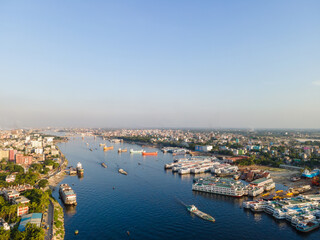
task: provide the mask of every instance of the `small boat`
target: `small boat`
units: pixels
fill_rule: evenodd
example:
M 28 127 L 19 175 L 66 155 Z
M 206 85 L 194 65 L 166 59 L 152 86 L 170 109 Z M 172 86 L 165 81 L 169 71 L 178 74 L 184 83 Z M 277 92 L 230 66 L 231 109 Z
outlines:
M 105 151 L 112 150 L 115 148 L 113 146 L 107 147 L 106 146 L 102 149 Z
M 75 230 L 75 235 L 78 235 L 79 231 L 77 230 Z
M 298 224 L 297 224 L 296 228 L 298 231 L 305 232 L 309 232 L 319 227 L 319 222 L 316 220 L 312 220 L 314 221 L 305 222 L 301 222 Z
M 191 213 L 192 213 L 201 218 L 208 221 L 215 222 L 215 219 L 211 216 L 207 214 L 202 212 L 203 211 L 198 210 L 197 207 L 196 207 L 193 205 L 189 205 L 187 206 L 186 206 L 188 211 Z
M 127 175 L 128 173 L 122 169 L 119 169 L 118 172 L 122 174 Z
M 123 149 L 119 148 L 118 151 L 118 153 L 127 152 L 127 149 Z
M 158 155 L 158 152 L 142 152 L 142 155 L 145 156 L 154 156 Z
M 107 168 L 107 165 L 105 163 L 101 163 L 101 165 L 105 168 Z
M 293 182 L 295 182 L 300 180 L 302 179 L 298 176 L 294 176 L 289 179 Z
M 133 154 L 140 154 L 144 152 L 144 150 L 136 150 L 130 149 L 130 153 Z

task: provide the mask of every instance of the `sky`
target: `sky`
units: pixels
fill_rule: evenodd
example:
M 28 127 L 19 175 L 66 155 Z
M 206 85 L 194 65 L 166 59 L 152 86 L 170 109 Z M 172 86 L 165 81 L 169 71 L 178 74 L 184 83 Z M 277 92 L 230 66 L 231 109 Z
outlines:
M 129 0 L 105 1 L 72 0 L 30 1 L 0 1 L 0 128 L 53 127 L 150 128 L 152 127 L 169 128 L 320 128 L 320 1 L 272 0 L 259 1 L 253 0 L 200 0 Z

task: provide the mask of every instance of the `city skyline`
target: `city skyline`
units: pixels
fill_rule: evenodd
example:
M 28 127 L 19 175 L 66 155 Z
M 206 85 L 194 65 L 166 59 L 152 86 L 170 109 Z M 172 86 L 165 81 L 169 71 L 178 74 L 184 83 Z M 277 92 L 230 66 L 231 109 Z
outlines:
M 0 40 L 0 66 L 1 74 L 0 103 L 0 128 L 52 127 L 174 128 L 320 128 L 320 71 L 318 67 L 320 63 L 320 32 L 316 30 L 320 24 L 319 1 L 267 1 L 263 2 L 247 1 L 233 1 L 229 2 L 207 1 L 198 2 L 188 1 L 124 1 L 110 2 L 102 1 L 88 2 L 84 1 L 52 2 L 30 1 L 0 2 L 0 25 L 2 33 Z

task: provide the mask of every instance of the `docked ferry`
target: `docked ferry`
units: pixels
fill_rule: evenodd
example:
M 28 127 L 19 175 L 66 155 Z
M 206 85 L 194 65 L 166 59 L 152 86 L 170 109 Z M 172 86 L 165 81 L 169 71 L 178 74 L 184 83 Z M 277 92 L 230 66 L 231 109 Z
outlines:
M 220 178 L 211 177 L 207 178 L 201 178 L 197 180 L 197 182 L 192 185 L 192 190 L 200 191 L 217 194 L 225 195 L 235 197 L 241 197 L 246 194 L 245 193 L 245 187 L 243 183 L 239 181 L 236 181 L 232 179 Z
M 308 222 L 301 222 L 298 224 L 297 224 L 296 228 L 298 231 L 305 232 L 309 232 L 317 228 L 319 228 L 319 222 L 315 220 Z
M 68 184 L 61 184 L 59 189 L 59 193 L 61 197 L 62 201 L 63 199 L 64 204 L 69 205 L 77 205 L 76 196 L 76 194 Z

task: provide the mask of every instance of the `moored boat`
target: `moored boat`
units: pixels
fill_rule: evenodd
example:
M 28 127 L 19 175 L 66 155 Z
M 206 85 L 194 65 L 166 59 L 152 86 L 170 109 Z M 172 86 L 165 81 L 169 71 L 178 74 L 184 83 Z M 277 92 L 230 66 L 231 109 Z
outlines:
M 105 151 L 112 150 L 115 148 L 113 146 L 107 147 L 106 146 L 102 149 Z
M 305 232 L 309 232 L 317 228 L 319 228 L 319 222 L 315 220 L 307 222 L 301 222 L 297 224 L 296 228 L 298 231 Z
M 127 152 L 127 149 L 123 149 L 119 148 L 118 151 L 118 153 Z
M 211 216 L 197 209 L 198 208 L 193 205 L 189 205 L 187 206 L 186 206 L 188 211 L 203 219 L 208 221 L 215 222 L 215 219 Z
M 84 172 L 84 170 L 81 163 L 79 162 L 78 162 L 77 166 L 76 170 L 77 168 L 77 173 L 79 176 L 83 176 Z
M 130 149 L 130 153 L 133 154 L 140 154 L 144 152 L 144 150 L 136 150 Z
M 142 152 L 142 155 L 145 156 L 154 156 L 158 155 L 158 152 Z
M 64 204 L 69 205 L 77 205 L 76 196 L 76 194 L 68 184 L 61 184 L 59 189 L 59 193 L 61 197 L 62 201 L 63 199 Z

